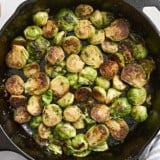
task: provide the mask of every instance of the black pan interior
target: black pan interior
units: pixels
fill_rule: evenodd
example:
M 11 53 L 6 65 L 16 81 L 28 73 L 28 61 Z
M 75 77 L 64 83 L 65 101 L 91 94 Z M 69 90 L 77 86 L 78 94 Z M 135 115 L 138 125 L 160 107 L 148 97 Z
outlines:
M 20 6 L 16 13 L 10 19 L 0 32 L 0 81 L 3 85 L 3 80 L 6 75 L 7 71 L 7 67 L 5 65 L 5 56 L 10 48 L 10 43 L 15 36 L 21 35 L 23 30 L 27 26 L 32 23 L 31 15 L 37 11 L 49 8 L 51 9 L 51 15 L 61 8 L 69 8 L 73 9 L 77 4 L 83 3 L 87 3 L 101 10 L 109 10 L 115 12 L 118 16 L 122 16 L 127 18 L 130 22 L 133 29 L 139 34 L 143 36 L 147 44 L 149 52 L 156 62 L 157 67 L 152 76 L 151 80 L 152 102 L 152 106 L 149 112 L 149 118 L 145 123 L 138 125 L 136 129 L 132 132 L 130 134 L 123 144 L 120 144 L 114 147 L 110 150 L 106 152 L 100 153 L 94 153 L 89 156 L 85 158 L 74 158 L 72 157 L 73 160 L 77 160 L 81 159 L 86 160 L 104 160 L 102 159 L 113 160 L 138 159 L 139 154 L 144 147 L 152 138 L 160 127 L 160 85 L 158 85 L 159 80 L 160 76 L 160 44 L 160 37 L 157 33 L 152 24 L 140 13 L 135 9 L 126 3 L 121 0 L 57 0 L 29 0 Z M 4 130 L 14 143 L 26 153 L 37 160 L 58 160 L 62 159 L 69 160 L 72 158 L 71 157 L 56 157 L 43 149 L 38 147 L 31 139 L 22 128 L 13 121 L 12 117 L 12 113 L 9 106 L 4 97 L 5 95 L 2 84 L 0 91 L 0 122 Z

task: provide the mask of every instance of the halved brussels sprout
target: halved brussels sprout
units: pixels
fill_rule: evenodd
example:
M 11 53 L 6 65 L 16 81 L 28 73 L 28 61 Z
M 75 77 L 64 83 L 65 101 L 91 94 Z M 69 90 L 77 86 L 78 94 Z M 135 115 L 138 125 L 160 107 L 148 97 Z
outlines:
M 89 45 L 87 46 L 82 50 L 81 55 L 82 60 L 88 65 L 92 66 L 94 68 L 99 68 L 99 67 L 103 62 L 103 57 L 102 53 L 98 47 L 93 45 Z
M 125 139 L 129 132 L 129 128 L 127 123 L 122 119 L 112 119 L 108 121 L 107 120 L 106 124 L 113 138 L 117 140 L 122 141 L 124 139 Z
M 108 60 L 104 61 L 100 66 L 100 74 L 105 78 L 109 80 L 113 78 L 118 72 L 119 71 L 119 67 L 116 61 Z
M 28 101 L 27 107 L 27 111 L 33 116 L 37 116 L 41 114 L 42 113 L 42 109 L 41 98 L 40 96 L 31 96 Z
M 39 26 L 43 26 L 47 23 L 48 17 L 49 17 L 47 12 L 43 11 L 40 11 L 36 13 L 33 15 L 33 20 L 34 24 Z
M 145 106 L 137 105 L 139 106 L 134 106 L 132 109 L 131 115 L 134 120 L 138 122 L 142 122 L 146 120 L 148 118 L 147 109 Z
M 21 106 L 25 106 L 27 101 L 27 97 L 26 97 L 23 95 L 11 95 L 9 99 L 9 101 L 10 105 L 17 108 L 17 107 Z
M 77 129 L 81 129 L 85 128 L 85 125 L 82 115 L 78 120 L 72 123 L 72 125 L 75 126 L 73 127 Z
M 107 104 L 111 103 L 114 99 L 118 98 L 121 94 L 121 92 L 113 88 L 109 88 L 107 92 L 106 100 L 105 103 Z
M 34 134 L 33 137 L 34 141 L 41 147 L 45 147 L 49 144 L 48 143 L 47 139 L 45 139 L 41 138 L 38 134 Z
M 46 57 L 45 57 L 48 62 L 53 65 L 54 64 L 62 62 L 64 60 L 65 56 L 64 52 L 62 48 L 58 46 L 54 46 L 50 47 L 46 55 Z
M 88 87 L 80 87 L 82 88 L 77 89 L 75 93 L 75 100 L 78 102 L 87 102 L 92 96 L 92 90 Z
M 103 152 L 109 149 L 107 142 L 103 142 L 102 144 L 92 147 L 90 147 L 91 150 L 97 152 Z
M 65 38 L 66 33 L 63 31 L 58 32 L 54 37 L 53 42 L 55 45 L 61 45 L 63 41 L 64 36 Z
M 42 29 L 38 26 L 34 25 L 32 26 L 28 26 L 24 31 L 24 35 L 27 40 L 35 40 L 40 37 L 43 33 Z
M 127 20 L 123 19 L 115 19 L 117 20 L 113 21 L 109 27 L 105 28 L 105 32 L 106 38 L 108 38 L 112 40 L 113 41 L 120 41 L 127 38 L 129 34 L 129 22 L 128 24 Z
M 52 127 L 60 123 L 62 119 L 62 111 L 60 107 L 58 105 L 54 104 L 51 104 L 44 106 L 43 114 L 42 115 L 42 119 L 44 124 L 49 127 Z
M 62 9 L 57 13 L 56 17 L 59 23 L 62 30 L 67 31 L 72 31 L 77 23 L 78 23 L 78 19 L 75 15 L 72 10 L 66 9 Z
M 80 39 L 88 39 L 92 36 L 94 35 L 95 31 L 94 25 L 93 27 L 91 23 L 89 20 L 80 20 L 76 26 L 75 25 L 74 31 L 75 35 Z
M 97 125 L 96 125 L 92 127 L 87 131 L 85 136 L 90 147 L 91 145 L 91 147 L 99 145 L 105 142 L 107 139 L 109 135 L 109 131 L 107 127 L 105 125 L 101 124 Z
M 106 92 L 104 88 L 97 86 L 95 86 L 92 91 L 92 92 L 94 99 L 96 99 L 98 102 L 105 103 L 106 99 Z
M 121 81 L 120 76 L 116 75 L 113 77 L 113 88 L 114 88 L 121 91 L 125 89 L 126 88 L 126 84 L 125 84 Z
M 105 89 L 106 90 L 110 88 L 110 81 L 102 77 L 97 77 L 96 80 L 96 85 Z
M 14 38 L 12 42 L 12 45 L 20 45 L 25 47 L 27 42 L 25 38 L 21 36 L 18 36 Z
M 101 45 L 102 50 L 107 53 L 116 53 L 118 50 L 118 44 L 109 40 L 106 40 L 102 42 Z
M 71 124 L 67 123 L 60 123 L 55 127 L 54 131 L 54 135 L 58 136 L 61 140 L 66 140 L 72 138 L 76 136 L 76 130 L 75 129 Z
M 106 121 L 110 119 L 110 111 L 109 107 L 103 104 L 98 104 L 92 108 L 91 111 L 91 117 L 96 121 L 100 123 L 106 122 Z
M 77 17 L 84 19 L 88 19 L 92 13 L 93 11 L 93 7 L 87 4 L 81 4 L 77 6 L 75 10 L 75 13 Z
M 44 125 L 42 124 L 44 123 L 41 123 L 38 128 L 38 132 L 39 136 L 43 139 L 48 139 L 51 134 L 51 129 L 47 127 Z
M 42 117 L 40 116 L 36 116 L 32 117 L 29 123 L 30 127 L 34 129 L 38 128 L 39 126 L 42 122 Z
M 29 57 L 29 53 L 28 52 L 23 46 L 19 45 L 13 45 L 12 48 L 8 53 L 6 57 L 6 63 L 8 67 L 16 69 L 22 69 L 26 64 Z
M 74 73 L 80 72 L 83 68 L 85 64 L 80 58 L 79 56 L 75 54 L 71 54 L 67 59 L 66 62 L 66 66 L 68 71 Z
M 76 89 L 81 86 L 78 84 L 78 74 L 76 73 L 68 73 L 66 76 L 69 82 L 70 86 L 74 88 L 75 89 Z
M 114 17 L 113 13 L 109 12 L 103 11 L 101 12 L 103 21 L 103 27 L 108 27 L 106 26 L 110 25 L 110 24 L 114 19 Z
M 15 95 L 21 95 L 23 93 L 24 89 L 24 82 L 22 78 L 20 76 L 16 75 L 13 75 L 9 77 L 5 83 L 5 88 L 10 94 Z
M 141 60 L 145 58 L 146 58 L 146 57 L 148 53 L 148 52 L 144 45 L 142 44 L 135 44 L 133 47 L 133 55 L 136 60 Z
M 146 99 L 147 95 L 147 92 L 145 88 L 130 88 L 127 93 L 127 97 L 130 104 L 135 105 L 140 105 L 144 103 Z
M 47 50 L 50 45 L 50 42 L 46 39 L 41 36 L 41 37 L 38 38 L 34 41 L 29 41 L 27 44 L 27 49 L 29 53 L 29 61 L 38 61 L 42 59 L 43 57 L 44 59 L 44 56 Z
M 22 106 L 21 106 L 17 108 L 16 109 L 14 112 L 14 121 L 16 121 L 16 122 L 21 124 L 29 122 L 31 118 L 30 114 L 27 112 L 26 107 Z
M 133 64 L 129 64 L 124 67 L 121 73 L 121 79 L 125 82 L 129 84 L 134 87 L 140 88 L 144 86 L 147 82 L 146 75 L 141 65 L 139 65 L 135 63 Z
M 67 36 L 69 37 L 65 37 L 63 41 L 62 46 L 64 50 L 67 54 L 78 54 L 80 51 L 82 47 L 81 41 L 76 37 L 74 36 Z
M 131 112 L 132 107 L 131 104 L 130 105 L 127 99 L 128 98 L 122 97 L 121 97 L 116 99 L 115 99 L 113 103 L 112 103 L 110 107 L 111 115 L 115 117 L 122 118 L 128 116 Z
M 70 92 L 67 93 L 56 102 L 62 107 L 66 107 L 73 104 L 74 100 L 74 94 Z
M 49 77 L 44 73 L 42 72 L 38 72 L 36 73 L 30 77 L 29 77 L 25 83 L 24 88 L 25 86 L 25 93 L 29 94 L 30 95 L 40 95 L 46 91 L 48 90 L 50 83 Z
M 48 145 L 48 149 L 52 152 L 55 154 L 53 155 L 62 155 L 62 151 L 63 153 L 62 149 L 63 148 L 59 145 L 51 143 L 51 144 Z
M 63 113 L 64 119 L 69 122 L 75 122 L 79 119 L 81 115 L 81 111 L 77 105 L 71 105 L 73 106 L 69 106 L 66 108 L 65 109 Z
M 80 72 L 79 77 L 79 78 L 78 82 L 83 85 L 89 85 L 93 84 L 93 83 L 97 76 L 97 71 L 94 69 L 90 67 L 86 67 Z
M 42 102 L 47 105 L 48 105 L 49 103 L 50 105 L 53 100 L 53 92 L 51 90 L 47 90 L 46 92 L 42 94 Z
M 91 38 L 89 40 L 90 44 L 97 45 L 102 43 L 105 39 L 105 37 L 104 30 L 96 30 L 93 36 L 91 36 Z
M 37 62 L 33 62 L 28 64 L 23 68 L 23 72 L 24 74 L 27 78 L 38 72 L 40 72 L 40 66 Z
M 53 92 L 53 94 L 59 97 L 61 97 L 66 93 L 69 91 L 69 86 L 70 88 L 69 82 L 67 78 L 63 76 L 58 76 L 52 80 L 50 84 L 50 88 Z
M 43 36 L 46 38 L 52 38 L 57 34 L 59 29 L 58 26 L 58 22 L 54 20 L 48 20 L 45 26 L 43 26 Z

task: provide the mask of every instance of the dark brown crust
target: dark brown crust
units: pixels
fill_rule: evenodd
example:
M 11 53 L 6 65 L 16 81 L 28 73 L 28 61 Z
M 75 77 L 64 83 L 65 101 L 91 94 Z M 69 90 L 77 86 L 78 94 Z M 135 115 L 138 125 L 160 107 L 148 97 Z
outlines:
M 21 95 L 11 95 L 9 99 L 9 101 L 10 105 L 14 107 L 25 106 L 27 101 L 27 98 L 25 96 Z

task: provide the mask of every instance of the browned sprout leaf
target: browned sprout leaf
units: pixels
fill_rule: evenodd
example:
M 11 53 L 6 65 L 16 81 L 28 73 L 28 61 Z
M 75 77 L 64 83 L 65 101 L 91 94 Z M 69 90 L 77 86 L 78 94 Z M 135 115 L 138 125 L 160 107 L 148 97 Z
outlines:
M 25 106 L 25 105 L 27 101 L 27 97 L 26 97 L 22 95 L 11 95 L 9 99 L 9 101 L 10 105 L 14 107 Z

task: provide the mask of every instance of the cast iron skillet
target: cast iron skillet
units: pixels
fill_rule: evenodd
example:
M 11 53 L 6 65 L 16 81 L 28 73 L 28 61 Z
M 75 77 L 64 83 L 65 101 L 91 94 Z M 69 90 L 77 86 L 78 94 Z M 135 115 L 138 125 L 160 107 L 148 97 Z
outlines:
M 3 149 L 8 149 L 24 154 L 28 159 L 45 160 L 59 160 L 63 159 L 68 160 L 77 160 L 81 159 L 86 160 L 130 160 L 137 160 L 140 154 L 144 148 L 151 140 L 156 134 L 160 128 L 160 86 L 158 82 L 160 78 L 160 35 L 152 23 L 146 18 L 142 12 L 143 6 L 152 5 L 156 6 L 160 8 L 159 2 L 154 0 L 150 1 L 146 0 L 141 1 L 137 0 L 29 0 L 21 5 L 10 19 L 4 26 L 0 32 L 0 83 L 3 84 L 3 80 L 6 75 L 7 68 L 5 65 L 5 56 L 10 48 L 10 43 L 13 38 L 18 35 L 21 34 L 25 27 L 31 23 L 31 16 L 34 12 L 48 8 L 51 8 L 51 13 L 55 12 L 61 8 L 72 8 L 77 5 L 81 3 L 87 3 L 101 10 L 111 10 L 117 14 L 127 18 L 130 22 L 134 30 L 145 38 L 149 52 L 152 56 L 156 62 L 157 67 L 155 72 L 152 74 L 151 83 L 151 89 L 153 98 L 152 101 L 152 106 L 149 112 L 149 118 L 145 123 L 138 125 L 136 129 L 132 132 L 128 136 L 124 143 L 111 148 L 109 151 L 100 153 L 93 153 L 86 158 L 64 157 L 56 157 L 45 150 L 36 145 L 22 127 L 14 122 L 13 119 L 12 113 L 10 112 L 9 105 L 4 97 L 3 85 L 0 90 L 0 119 L 1 129 L 4 133 L 5 136 L 3 138 L 7 137 L 11 144 L 9 148 L 3 145 Z

